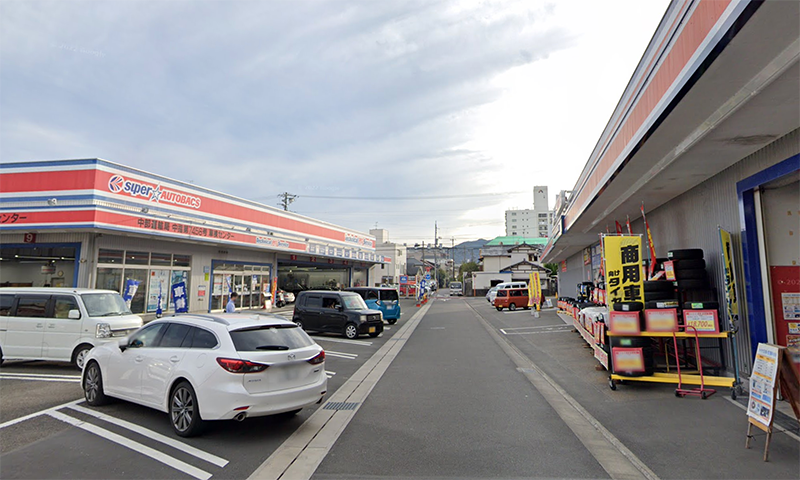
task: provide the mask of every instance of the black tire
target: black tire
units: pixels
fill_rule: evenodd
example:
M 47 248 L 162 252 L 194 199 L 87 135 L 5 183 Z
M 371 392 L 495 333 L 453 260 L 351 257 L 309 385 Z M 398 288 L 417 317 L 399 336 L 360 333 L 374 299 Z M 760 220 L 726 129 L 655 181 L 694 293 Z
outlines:
M 642 302 L 618 302 L 613 304 L 613 311 L 642 311 L 644 306 Z
M 97 362 L 92 360 L 86 367 L 86 372 L 83 379 L 82 386 L 86 402 L 91 406 L 101 406 L 106 404 L 109 402 L 109 398 L 104 393 L 101 371 Z
M 294 320 L 294 322 L 300 329 L 305 330 L 303 324 L 301 320 Z
M 3 354 L 2 355 L 2 350 L 0 347 L 0 366 L 2 366 L 4 361 Z
M 88 353 L 94 346 L 87 344 L 80 344 L 74 351 L 72 357 L 72 364 L 80 370 L 84 368 L 86 358 L 85 358 Z
M 617 388 L 614 380 L 610 378 L 609 381 L 609 388 L 613 391 L 615 391 Z
M 644 281 L 643 284 L 644 288 L 644 292 L 672 292 L 674 289 L 674 285 L 669 281 Z
M 719 302 L 715 301 L 708 301 L 704 302 L 684 302 L 684 309 L 695 310 L 714 310 L 719 309 Z
M 645 302 L 645 309 L 661 309 L 680 308 L 680 302 L 676 299 L 672 299 L 658 300 L 649 301 Z
M 503 307 L 499 306 L 494 307 L 498 310 L 496 311 L 502 311 L 503 309 Z
M 386 321 L 391 325 L 392 325 L 396 324 L 398 320 L 396 319 L 390 319 Z
M 686 260 L 703 259 L 703 249 L 693 248 L 691 249 L 682 249 L 672 250 L 668 252 L 668 258 L 671 260 Z
M 190 437 L 199 434 L 202 430 L 204 423 L 200 416 L 199 407 L 196 394 L 190 383 L 186 381 L 182 381 L 175 386 L 170 394 L 169 401 L 169 413 L 171 425 L 176 434 L 182 437 Z
M 675 273 L 677 280 L 700 279 L 706 279 L 707 275 L 705 269 L 688 269 L 684 270 L 676 270 Z
M 677 285 L 679 289 L 706 289 L 709 287 L 709 283 L 707 279 L 688 279 L 686 280 L 681 280 L 677 281 Z
M 645 302 L 651 301 L 666 300 L 672 299 L 676 296 L 674 291 L 670 291 L 668 292 L 644 292 L 644 298 Z
M 514 311 L 516 310 L 516 306 L 515 303 L 510 303 L 508 308 L 509 308 L 510 311 Z
M 697 269 L 706 269 L 706 263 L 704 259 L 684 259 L 675 262 L 674 267 L 676 271 L 680 270 Z
M 347 338 L 352 340 L 358 338 L 358 326 L 354 323 L 349 323 L 345 325 L 343 331 L 343 335 Z

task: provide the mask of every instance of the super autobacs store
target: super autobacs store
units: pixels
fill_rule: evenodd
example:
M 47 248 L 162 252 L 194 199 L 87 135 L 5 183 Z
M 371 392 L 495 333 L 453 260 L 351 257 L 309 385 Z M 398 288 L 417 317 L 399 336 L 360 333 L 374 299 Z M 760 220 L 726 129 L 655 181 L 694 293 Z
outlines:
M 369 267 L 384 260 L 375 253 L 375 240 L 370 235 L 98 159 L 0 164 L 0 286 L 90 287 L 124 291 L 132 284 L 136 285 L 130 308 L 136 313 L 155 313 L 160 299 L 163 311 L 174 310 L 170 286 L 185 282 L 189 311 L 210 311 L 223 309 L 231 291 L 238 292 L 237 307 L 261 308 L 267 295 L 279 287 L 288 290 L 319 288 L 338 288 L 367 283 Z

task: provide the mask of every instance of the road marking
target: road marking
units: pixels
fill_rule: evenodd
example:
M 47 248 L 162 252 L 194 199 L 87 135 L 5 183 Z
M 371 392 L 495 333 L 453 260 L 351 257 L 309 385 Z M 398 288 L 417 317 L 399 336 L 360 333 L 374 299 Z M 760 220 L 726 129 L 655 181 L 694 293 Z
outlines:
M 343 352 L 339 352 L 331 351 L 326 350 L 325 352 L 326 356 L 330 356 L 340 358 L 352 359 L 356 359 L 358 356 L 358 354 L 352 354 Z
M 101 413 L 95 411 L 78 405 L 70 405 L 68 408 L 129 430 L 143 436 L 159 442 L 198 458 L 218 466 L 223 467 L 229 463 L 227 460 L 189 445 L 127 421 Z
M 337 343 L 342 343 L 355 345 L 366 346 L 371 346 L 373 342 L 355 340 L 343 339 L 324 337 L 315 336 L 312 338 L 316 341 L 327 341 Z
M 572 331 L 574 327 L 567 325 L 547 325 L 549 326 L 527 327 L 504 328 L 499 330 L 505 335 L 529 335 L 534 334 L 555 333 L 568 332 Z M 532 331 L 517 331 L 519 330 L 534 330 Z
M 38 376 L 16 375 L 12 376 L 5 374 L 0 374 L 0 379 L 11 380 L 43 381 L 51 382 L 81 383 L 81 379 L 79 376 L 74 378 L 59 378 Z
M 48 411 L 47 415 L 86 431 L 94 434 L 144 455 L 200 480 L 207 480 L 213 475 L 202 470 L 152 448 L 124 437 L 113 432 L 56 411 Z
M 47 414 L 52 411 L 58 410 L 83 401 L 85 400 L 81 398 L 76 400 L 52 407 L 20 417 L 7 421 L 0 425 L 0 429 L 37 417 L 43 415 Z
M 36 377 L 61 378 L 70 379 L 79 379 L 82 377 L 79 375 L 71 375 L 49 374 L 23 373 L 7 372 L 2 372 L 0 375 L 7 376 L 13 376 Z
M 520 371 L 540 393 L 579 440 L 612 479 L 634 479 L 645 478 L 651 480 L 657 480 L 659 477 L 617 438 L 597 420 L 556 382 L 491 325 L 475 308 L 468 304 L 477 319 L 496 342 L 516 365 Z
M 307 480 L 312 476 L 334 444 L 389 366 L 403 347 L 429 308 L 429 304 L 423 307 L 414 314 L 404 326 L 371 357 L 329 398 L 327 404 L 332 402 L 357 403 L 357 407 L 352 410 L 331 410 L 319 408 L 279 447 L 250 476 L 248 480 Z

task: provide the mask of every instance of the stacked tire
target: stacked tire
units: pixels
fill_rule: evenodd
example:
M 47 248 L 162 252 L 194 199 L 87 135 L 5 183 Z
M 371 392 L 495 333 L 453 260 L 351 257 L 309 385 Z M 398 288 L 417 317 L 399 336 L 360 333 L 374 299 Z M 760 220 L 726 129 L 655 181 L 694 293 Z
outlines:
M 668 252 L 669 259 L 673 261 L 676 280 L 675 284 L 680 292 L 680 298 L 684 302 L 682 306 L 689 309 L 717 309 L 718 305 L 714 292 L 710 284 L 706 270 L 706 263 L 703 257 L 703 250 L 698 248 L 674 250 Z

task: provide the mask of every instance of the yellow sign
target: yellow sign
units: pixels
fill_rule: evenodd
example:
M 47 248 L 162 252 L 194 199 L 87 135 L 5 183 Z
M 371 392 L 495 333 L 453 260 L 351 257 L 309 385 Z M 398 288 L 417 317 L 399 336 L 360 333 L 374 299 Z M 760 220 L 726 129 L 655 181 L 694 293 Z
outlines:
M 738 320 L 739 311 L 738 310 L 738 302 L 736 290 L 736 282 L 733 261 L 733 247 L 730 233 L 720 228 L 719 230 L 722 247 L 723 262 L 725 273 L 725 293 L 727 308 L 728 319 L 731 324 L 735 324 Z
M 604 235 L 603 240 L 603 250 L 605 267 L 607 300 L 609 305 L 620 302 L 643 302 L 643 284 L 644 278 L 641 253 L 642 240 L 640 235 Z
M 529 286 L 528 284 L 529 296 L 529 302 L 528 306 L 531 307 L 535 306 L 538 311 L 542 301 L 541 295 L 542 296 L 540 275 L 538 271 L 530 273 Z

